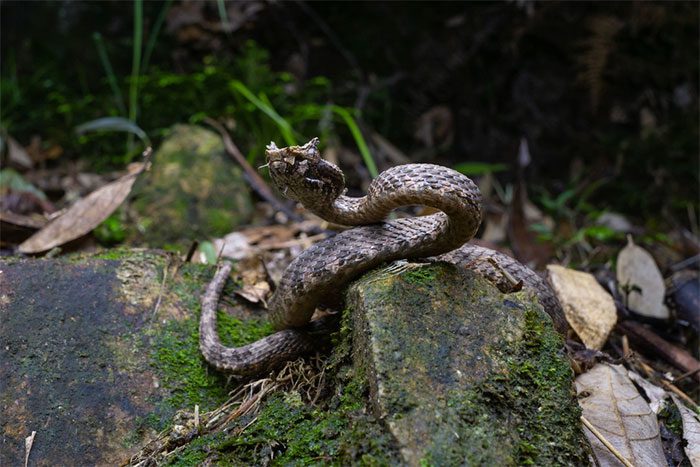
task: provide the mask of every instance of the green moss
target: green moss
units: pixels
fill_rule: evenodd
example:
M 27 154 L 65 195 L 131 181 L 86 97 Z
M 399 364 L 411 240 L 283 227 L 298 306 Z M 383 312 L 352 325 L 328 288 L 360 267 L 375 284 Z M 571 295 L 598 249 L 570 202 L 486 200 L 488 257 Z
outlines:
M 345 465 L 349 464 L 372 465 L 388 465 L 396 460 L 396 453 L 391 440 L 382 430 L 377 422 L 357 407 L 363 407 L 364 390 L 359 393 L 353 389 L 332 401 L 335 409 L 328 407 L 324 409 L 305 404 L 297 392 L 282 392 L 274 394 L 269 398 L 253 423 L 245 429 L 241 435 L 222 440 L 214 439 L 188 446 L 184 456 L 191 456 L 193 451 L 199 454 L 197 461 L 201 462 L 205 453 L 221 462 L 239 465 L 265 464 L 272 458 L 272 465 Z M 243 418 L 237 424 L 242 427 L 251 421 Z M 177 461 L 170 465 L 184 465 Z
M 180 408 L 193 408 L 197 403 L 202 411 L 209 411 L 226 400 L 227 394 L 225 377 L 217 372 L 210 371 L 200 354 L 198 344 L 198 324 L 196 319 L 191 318 L 183 321 L 169 321 L 154 337 L 154 365 L 161 376 L 161 383 L 169 390 L 170 394 L 165 404 L 168 409 L 164 415 L 170 415 Z
M 446 404 L 453 410 L 446 425 L 457 427 L 460 441 L 442 450 L 429 452 L 424 460 L 432 465 L 463 463 L 470 465 L 584 465 L 587 461 L 579 421 L 580 411 L 572 401 L 575 396 L 571 387 L 571 369 L 560 355 L 562 344 L 561 337 L 548 326 L 539 310 L 531 308 L 525 312 L 526 326 L 525 335 L 519 349 L 508 352 L 507 371 L 492 375 L 476 388 L 451 394 Z M 487 457 L 498 451 L 485 448 L 495 442 L 502 443 L 515 442 L 510 448 L 497 450 L 511 453 L 507 458 L 496 458 Z M 512 426 L 518 426 L 518 433 L 513 437 Z
M 417 285 L 428 285 L 435 282 L 442 270 L 436 265 L 430 265 L 417 268 L 411 269 L 402 274 L 402 278 L 408 282 Z
M 161 382 L 171 394 L 161 409 L 164 416 L 171 415 L 176 409 L 191 408 L 197 403 L 202 411 L 211 410 L 226 400 L 228 395 L 226 375 L 213 370 L 207 365 L 200 353 L 198 332 L 200 304 L 199 299 L 202 292 L 202 284 L 208 283 L 213 273 L 213 268 L 204 265 L 182 264 L 178 278 L 173 279 L 172 288 L 184 307 L 196 315 L 182 320 L 170 320 L 153 334 L 153 364 L 161 376 Z M 217 315 L 218 332 L 223 344 L 229 346 L 241 346 L 259 339 L 272 332 L 272 328 L 266 319 L 255 318 L 240 320 L 220 311 Z M 231 293 L 235 284 L 229 282 L 224 294 Z
M 350 365 L 349 339 L 352 332 L 345 323 L 345 332 L 341 331 L 342 345 L 334 350 L 327 367 L 328 385 L 324 392 L 331 395 L 314 406 L 304 403 L 298 392 L 280 392 L 270 395 L 256 417 L 246 416 L 236 421 L 230 432 L 245 428 L 239 436 L 207 435 L 188 445 L 182 453 L 167 465 L 193 465 L 213 460 L 219 465 L 257 465 L 270 463 L 274 465 L 395 465 L 399 458 L 393 439 L 384 430 L 382 426 L 369 412 L 366 406 L 368 387 L 365 377 Z M 235 324 L 235 319 L 225 317 L 221 327 L 222 337 L 228 327 Z M 261 330 L 253 330 L 247 339 Z
M 118 247 L 116 248 L 104 249 L 94 253 L 84 254 L 79 253 L 66 256 L 65 259 L 72 263 L 81 263 L 87 258 L 99 260 L 117 260 L 128 259 L 132 260 L 149 256 L 157 257 L 160 254 L 155 250 L 150 251 L 146 250 L 141 251 L 126 247 Z
M 397 275 L 395 266 L 372 273 L 350 288 L 349 297 L 359 331 L 355 337 L 363 350 L 355 355 L 356 363 L 383 385 L 375 388 L 375 401 L 401 444 L 419 455 L 410 462 L 432 465 L 540 465 L 585 463 L 578 409 L 572 388 L 572 373 L 562 353 L 563 341 L 553 329 L 549 318 L 539 306 L 532 304 L 524 292 L 505 298 L 481 279 L 443 263 L 404 268 Z
M 659 419 L 666 427 L 670 431 L 679 438 L 683 438 L 683 426 L 681 414 L 675 404 L 665 404 L 659 414 Z

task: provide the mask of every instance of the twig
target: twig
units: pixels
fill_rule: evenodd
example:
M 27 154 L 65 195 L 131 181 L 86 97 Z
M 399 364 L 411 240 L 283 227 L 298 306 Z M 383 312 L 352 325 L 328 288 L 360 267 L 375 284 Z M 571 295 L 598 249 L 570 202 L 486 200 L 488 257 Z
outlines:
M 700 407 L 698 405 L 691 397 L 686 394 L 676 386 L 670 382 L 662 378 L 659 380 L 664 387 L 678 396 L 690 404 L 693 409 L 697 411 Z
M 694 375 L 700 372 L 700 368 L 696 368 L 695 370 L 692 370 L 685 373 L 677 377 L 675 377 L 673 381 L 674 383 L 682 380 L 686 378 Z
M 486 260 L 499 271 L 502 276 L 506 279 L 509 284 L 509 293 L 520 291 L 523 286 L 523 281 L 515 278 L 507 271 L 494 259 L 494 258 L 490 257 Z
M 700 368 L 700 362 L 696 359 L 687 351 L 665 340 L 639 323 L 629 320 L 618 322 L 617 327 L 622 333 L 627 335 L 641 349 L 653 350 L 663 359 L 677 368 L 684 372 L 694 372 Z M 695 372 L 693 378 L 700 381 L 700 373 Z
M 166 282 L 168 276 L 168 272 L 170 261 L 168 261 L 165 266 L 163 272 L 163 276 L 162 281 L 160 286 L 157 300 L 152 313 L 152 320 L 156 316 L 161 304 L 162 299 L 165 288 Z
M 592 434 L 596 436 L 607 449 L 622 463 L 627 467 L 634 467 L 606 438 L 582 415 L 580 418 L 584 425 L 590 430 Z
M 28 467 L 28 461 L 33 444 L 36 435 L 36 431 L 32 431 L 30 436 L 26 437 L 25 440 L 25 458 L 24 467 Z
M 262 177 L 251 166 L 235 144 L 226 130 L 220 123 L 208 117 L 203 120 L 219 132 L 227 152 L 242 168 L 246 178 L 253 189 L 276 210 L 282 212 L 290 219 L 299 222 L 304 219 L 277 198 Z
M 688 403 L 694 410 L 698 410 L 698 404 L 691 398 L 680 389 L 671 382 L 667 381 L 663 376 L 654 379 L 659 381 L 661 385 L 681 398 Z M 652 377 L 656 371 L 651 366 L 640 360 L 637 360 L 639 364 L 646 373 L 648 377 Z

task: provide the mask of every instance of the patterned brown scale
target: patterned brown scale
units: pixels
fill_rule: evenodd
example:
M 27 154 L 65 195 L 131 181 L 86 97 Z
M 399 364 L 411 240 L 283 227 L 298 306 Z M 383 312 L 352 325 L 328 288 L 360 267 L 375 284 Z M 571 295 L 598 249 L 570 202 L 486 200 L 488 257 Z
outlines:
M 470 268 L 493 283 L 505 293 L 511 286 L 503 271 L 508 273 L 538 295 L 540 302 L 551 317 L 557 330 L 564 333 L 567 327 L 561 307 L 549 286 L 540 276 L 511 257 L 485 248 L 465 243 L 475 235 L 481 220 L 481 195 L 475 184 L 467 177 L 449 168 L 428 164 L 412 164 L 394 167 L 383 172 L 370 184 L 367 196 L 356 198 L 345 196 L 344 175 L 338 167 L 322 159 L 317 148 L 318 139 L 314 138 L 308 144 L 279 149 L 272 143 L 267 147 L 266 154 L 272 180 L 284 195 L 301 203 L 309 210 L 330 222 L 358 227 L 342 232 L 307 249 L 289 265 L 269 303 L 271 321 L 279 332 L 249 345 L 237 348 L 225 348 L 217 337 L 215 318 L 211 313 L 203 313 L 200 324 L 200 347 L 207 361 L 216 368 L 242 375 L 258 373 L 275 367 L 294 357 L 310 351 L 313 347 L 309 323 L 316 306 L 336 306 L 342 303 L 342 287 L 363 273 L 384 263 L 400 259 L 427 258 L 449 262 Z M 385 221 L 388 214 L 399 206 L 423 205 L 435 208 L 442 212 L 426 216 Z

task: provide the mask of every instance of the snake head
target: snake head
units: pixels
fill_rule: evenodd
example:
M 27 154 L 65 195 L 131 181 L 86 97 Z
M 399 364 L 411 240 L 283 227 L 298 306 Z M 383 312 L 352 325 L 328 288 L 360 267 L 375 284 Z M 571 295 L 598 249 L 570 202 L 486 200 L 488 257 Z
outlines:
M 321 158 L 318 148 L 319 138 L 314 138 L 302 146 L 291 146 L 284 148 L 278 148 L 273 141 L 266 148 L 265 152 L 272 181 L 287 198 L 297 201 L 312 210 L 317 206 L 322 206 L 330 204 L 345 191 L 345 184 L 343 172 L 335 165 Z

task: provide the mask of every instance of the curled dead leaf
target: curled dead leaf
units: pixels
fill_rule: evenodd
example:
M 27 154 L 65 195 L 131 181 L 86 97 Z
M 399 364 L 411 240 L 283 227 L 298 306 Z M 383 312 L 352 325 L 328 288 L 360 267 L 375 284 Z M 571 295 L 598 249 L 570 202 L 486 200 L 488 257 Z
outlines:
M 18 249 L 21 253 L 30 254 L 42 252 L 63 244 L 89 233 L 119 207 L 129 194 L 138 175 L 143 171 L 146 164 L 142 164 L 138 171 L 131 172 L 117 180 L 94 191 L 84 198 L 76 202 L 60 216 L 56 218 L 21 244 Z
M 611 296 L 602 288 L 591 274 L 569 269 L 555 265 L 548 265 L 547 268 L 553 288 L 563 308 L 567 321 L 588 348 L 600 350 L 605 343 L 610 332 L 616 324 L 617 318 L 616 306 Z
M 261 302 L 267 307 L 266 300 L 265 300 L 271 289 L 269 283 L 265 281 L 262 281 L 255 284 L 249 285 L 243 285 L 243 287 L 235 292 L 238 295 L 244 298 L 252 303 L 257 303 Z

